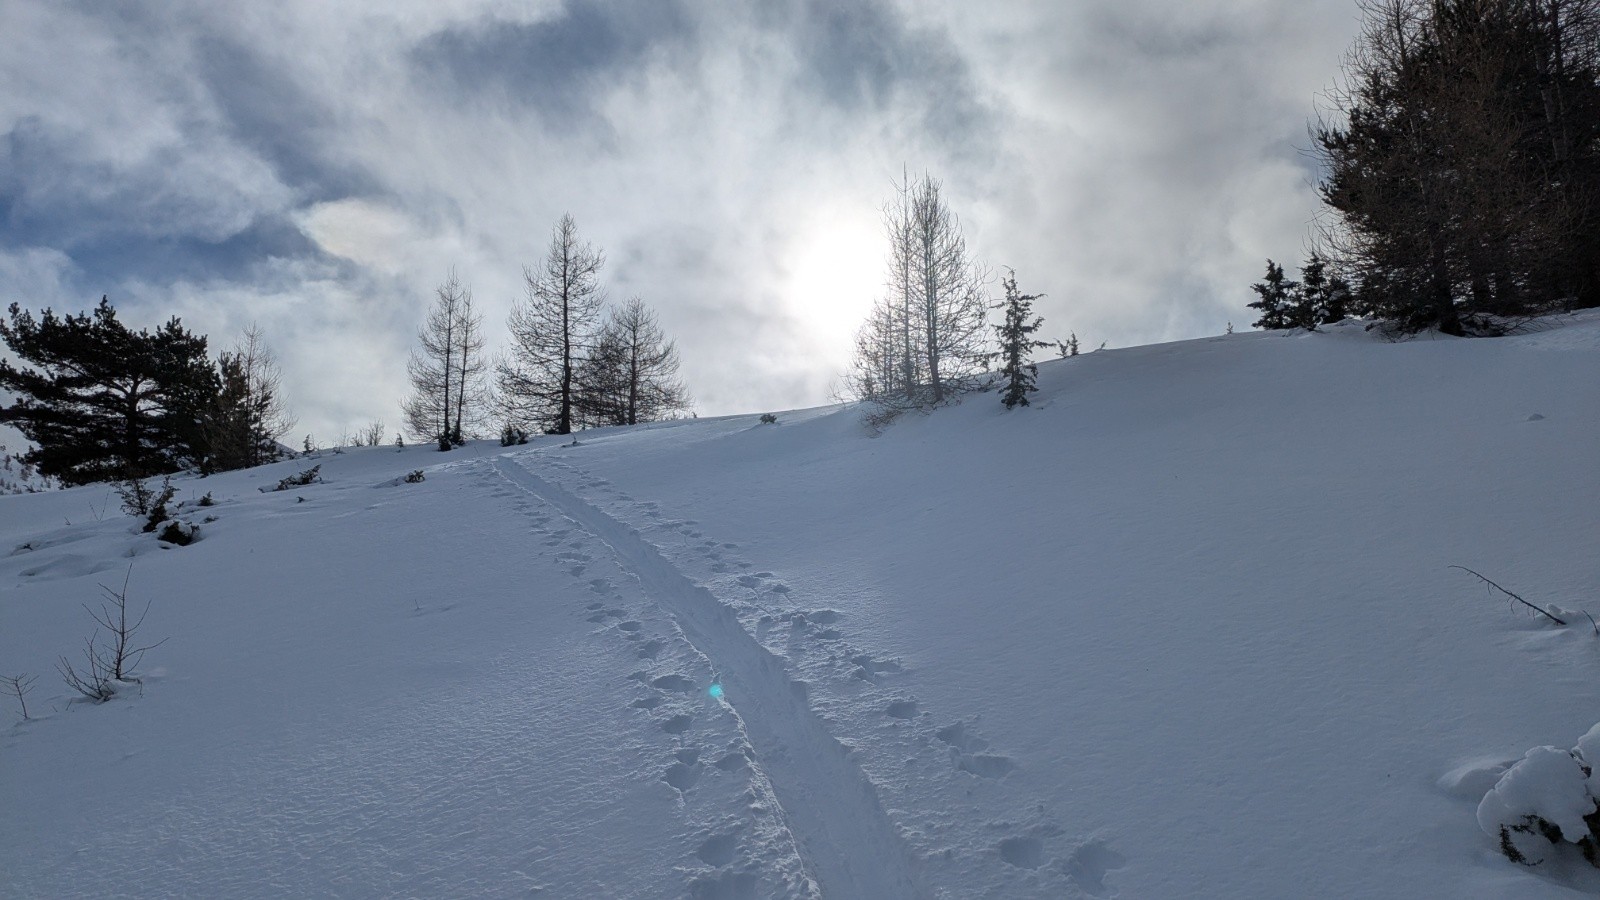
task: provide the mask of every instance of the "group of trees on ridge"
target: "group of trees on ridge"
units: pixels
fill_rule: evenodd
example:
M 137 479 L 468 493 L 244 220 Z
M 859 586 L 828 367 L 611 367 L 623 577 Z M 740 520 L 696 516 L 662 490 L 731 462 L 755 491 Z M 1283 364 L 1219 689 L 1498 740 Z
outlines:
M 1334 312 L 1379 320 L 1407 332 L 1430 328 L 1453 334 L 1494 332 L 1512 320 L 1559 310 L 1600 306 L 1600 0 L 1361 0 L 1365 27 L 1346 59 L 1343 84 L 1331 93 L 1338 115 L 1313 127 L 1313 150 L 1324 171 L 1318 193 L 1331 214 L 1297 292 L 1270 259 L 1265 281 L 1255 286 L 1263 328 L 1315 327 Z M 1309 279 L 1325 264 L 1335 271 L 1328 283 L 1345 291 L 1336 308 L 1316 312 Z
M 0 422 L 16 427 L 35 447 L 20 458 L 42 475 L 70 486 L 97 481 L 142 478 L 191 466 L 207 473 L 261 464 L 279 457 L 277 439 L 295 424 L 281 396 L 279 368 L 259 330 L 252 326 L 234 348 L 210 360 L 205 336 L 189 333 L 175 317 L 156 330 L 134 331 L 122 323 L 106 297 L 91 313 L 59 316 L 47 308 L 38 318 L 12 303 L 8 321 L 0 322 L 0 337 L 24 366 L 0 359 L 0 388 L 16 396 L 12 405 L 0 407 Z
M 209 357 L 206 336 L 192 333 L 175 316 L 156 330 L 131 330 L 105 296 L 91 313 L 59 315 L 47 308 L 38 316 L 12 303 L 0 336 L 17 361 L 0 360 L 0 388 L 15 399 L 0 408 L 0 422 L 16 427 L 34 446 L 16 459 L 44 481 L 70 486 L 99 481 L 135 480 L 188 468 L 205 474 L 273 462 L 289 452 L 278 441 L 296 424 L 282 397 L 280 368 L 260 329 L 252 325 L 233 348 Z M 515 305 L 507 323 L 510 347 L 497 360 L 486 357 L 482 315 L 475 311 L 472 293 L 452 272 L 438 289 L 407 367 L 413 391 L 401 406 L 405 427 L 413 436 L 448 450 L 498 424 L 503 443 L 524 441 L 529 433 L 567 434 L 578 428 L 644 423 L 688 409 L 691 398 L 678 377 L 679 355 L 651 310 L 637 297 L 608 309 L 598 275 L 605 261 L 599 251 L 579 240 L 574 219 L 567 215 L 556 225 L 547 257 L 539 268 L 525 268 L 526 297 Z M 377 445 L 384 433 L 376 421 L 356 437 L 355 443 Z M 309 434 L 304 449 L 315 449 Z
M 1033 349 L 1056 345 L 1062 357 L 1078 354 L 1077 335 L 1062 343 L 1034 339 L 1043 319 L 1032 314 L 1032 303 L 1043 295 L 1022 295 L 1012 269 L 1003 280 L 1004 299 L 992 303 L 988 295 L 992 274 L 971 257 L 957 217 L 945 200 L 941 182 L 926 173 L 919 179 L 903 178 L 882 213 L 888 246 L 886 290 L 856 334 L 853 362 L 845 378 L 848 394 L 866 403 L 869 421 L 882 421 L 906 409 L 932 407 L 1002 379 L 1001 399 L 1006 408 L 1028 405 L 1027 395 L 1035 390 L 1036 366 L 1028 361 Z M 1002 323 L 989 323 L 990 310 L 1001 310 Z
M 513 308 L 507 320 L 508 349 L 492 362 L 483 357 L 482 318 L 473 312 L 471 290 L 461 286 L 453 272 L 437 290 L 435 303 L 419 333 L 419 345 L 408 366 L 413 392 L 403 405 L 408 429 L 416 436 L 449 450 L 491 421 L 498 424 L 503 443 L 524 440 L 528 433 L 569 434 L 580 428 L 648 422 L 688 409 L 691 398 L 678 376 L 679 359 L 675 344 L 667 338 L 654 313 L 637 296 L 608 310 L 600 278 L 604 254 L 579 238 L 575 219 L 567 214 L 556 224 L 546 256 L 539 266 L 524 268 L 525 295 Z
M 1358 315 L 1406 332 L 1430 328 L 1453 334 L 1494 332 L 1525 316 L 1600 305 L 1600 0 L 1358 0 L 1366 21 L 1332 96 L 1337 115 L 1312 127 L 1313 150 L 1323 168 L 1318 193 L 1330 214 L 1296 281 L 1271 259 L 1252 303 L 1259 328 L 1312 328 Z M 0 361 L 0 388 L 16 398 L 0 414 L 35 445 L 20 461 L 63 484 L 142 477 L 189 466 L 209 473 L 278 459 L 281 437 L 294 425 L 281 396 L 278 368 L 258 329 L 212 360 L 204 336 L 188 332 L 175 317 L 156 330 L 129 330 L 104 297 L 91 313 L 37 316 L 12 304 L 0 334 L 18 362 Z M 439 287 L 407 368 L 413 391 L 402 406 L 405 428 L 415 437 L 448 449 L 495 427 L 507 443 L 533 433 L 567 434 L 586 427 L 647 422 L 688 409 L 676 348 L 638 297 L 609 308 L 600 276 L 605 260 L 567 215 L 556 224 L 544 260 L 524 269 L 525 292 L 506 322 L 507 350 L 497 358 L 486 357 L 483 319 L 453 271 Z M 1041 321 L 1010 271 L 999 302 L 987 296 L 992 276 L 973 259 L 939 181 L 927 174 L 898 182 L 883 215 L 888 247 L 886 289 L 857 333 L 847 393 L 884 411 L 933 406 L 1003 377 L 1006 406 L 1026 405 L 1036 371 L 1029 359 Z M 1064 356 L 1077 354 L 1076 335 L 1057 345 Z

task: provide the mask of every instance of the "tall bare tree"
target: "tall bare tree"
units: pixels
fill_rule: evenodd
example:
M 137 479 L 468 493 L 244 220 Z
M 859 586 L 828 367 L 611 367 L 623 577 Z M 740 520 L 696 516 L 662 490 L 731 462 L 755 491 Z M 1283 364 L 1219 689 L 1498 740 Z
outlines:
M 418 347 L 413 349 L 407 368 L 414 391 L 402 406 L 407 429 L 419 439 L 436 442 L 442 451 L 453 447 L 452 414 L 456 408 L 463 309 L 470 304 L 470 292 L 462 286 L 452 269 L 444 283 L 437 288 L 435 302 L 418 333 Z
M 496 365 L 499 400 L 505 418 L 518 427 L 536 427 L 554 434 L 570 434 L 576 422 L 579 368 L 594 347 L 605 297 L 598 276 L 604 264 L 603 253 L 579 239 L 575 221 L 569 213 L 555 225 L 546 257 L 538 268 L 525 267 L 525 299 L 513 307 L 507 325 L 511 338 L 510 350 Z
M 944 199 L 941 182 L 926 174 L 918 182 L 907 179 L 896 185 L 896 196 L 883 210 L 889 248 L 887 296 L 880 300 L 857 338 L 857 358 L 850 379 L 857 394 L 885 404 L 914 406 L 939 403 L 978 384 L 988 358 L 987 301 L 983 293 L 986 275 L 970 256 L 958 220 Z
M 277 460 L 280 456 L 278 440 L 296 426 L 297 419 L 292 413 L 283 394 L 281 368 L 258 323 L 252 323 L 244 331 L 232 350 L 231 357 L 243 374 L 246 406 L 249 412 L 250 439 L 248 465 L 260 465 Z
M 451 426 L 451 441 L 459 445 L 470 439 L 481 424 L 485 409 L 489 402 L 489 394 L 486 382 L 489 363 L 483 353 L 484 339 L 482 328 L 482 315 L 474 310 L 472 291 L 468 288 L 460 291 L 455 330 L 453 422 Z

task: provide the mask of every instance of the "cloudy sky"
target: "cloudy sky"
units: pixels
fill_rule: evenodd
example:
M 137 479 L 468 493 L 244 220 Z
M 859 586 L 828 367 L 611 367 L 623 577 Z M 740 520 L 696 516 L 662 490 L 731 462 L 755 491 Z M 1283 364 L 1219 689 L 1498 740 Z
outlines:
M 472 288 L 497 344 L 504 317 L 564 211 L 607 256 L 606 281 L 612 298 L 643 297 L 678 342 L 700 415 L 822 404 L 848 360 L 850 337 L 884 283 L 881 208 L 903 168 L 940 177 L 977 258 L 993 267 L 1013 267 L 1025 292 L 1042 292 L 1046 335 L 1121 346 L 1216 333 L 1252 321 L 1244 306 L 1265 259 L 1299 260 L 1316 206 L 1306 124 L 1359 25 L 1354 0 L 755 0 L 422 0 L 124 3 L 0 0 L 0 301 L 77 312 L 107 293 L 128 322 L 150 326 L 174 314 L 223 346 L 256 321 L 280 356 L 299 429 L 327 442 L 374 419 L 398 423 L 406 355 L 436 286 L 452 267 Z

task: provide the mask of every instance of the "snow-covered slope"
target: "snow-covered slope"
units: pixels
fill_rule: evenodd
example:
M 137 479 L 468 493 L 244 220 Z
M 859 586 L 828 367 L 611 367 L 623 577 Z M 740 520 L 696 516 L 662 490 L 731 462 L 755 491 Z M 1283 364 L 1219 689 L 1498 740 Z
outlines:
M 0 674 L 39 673 L 27 720 L 0 731 L 0 895 L 739 897 L 1565 896 L 1600 885 L 1574 856 L 1528 870 L 1507 862 L 1478 827 L 1474 810 L 1500 771 L 1534 745 L 1572 746 L 1600 717 L 1600 637 L 1522 616 L 1452 564 L 1470 566 L 1533 601 L 1600 613 L 1600 317 L 1587 314 L 1510 339 L 1383 342 L 1354 327 L 1317 334 L 1245 334 L 1045 362 L 1033 408 L 1005 412 L 989 394 L 867 434 L 849 408 L 676 422 L 457 451 L 363 449 L 320 458 L 327 484 L 260 493 L 307 462 L 180 483 L 183 498 L 216 497 L 198 544 L 165 550 L 98 487 L 0 501 Z M 150 603 L 142 684 L 101 705 L 74 704 L 50 668 L 93 630 L 80 604 L 127 577 L 132 604 Z M 418 467 L 426 482 L 394 483 Z

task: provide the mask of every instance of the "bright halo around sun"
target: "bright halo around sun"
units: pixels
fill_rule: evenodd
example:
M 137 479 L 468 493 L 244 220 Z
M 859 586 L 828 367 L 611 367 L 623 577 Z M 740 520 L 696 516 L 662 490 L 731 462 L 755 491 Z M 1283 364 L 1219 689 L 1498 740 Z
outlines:
M 868 316 L 873 302 L 883 291 L 884 269 L 882 227 L 873 210 L 862 210 L 851 213 L 816 218 L 801 228 L 794 239 L 784 269 L 787 284 L 784 292 L 795 316 L 806 323 L 818 340 L 830 347 L 847 348 L 861 322 Z

